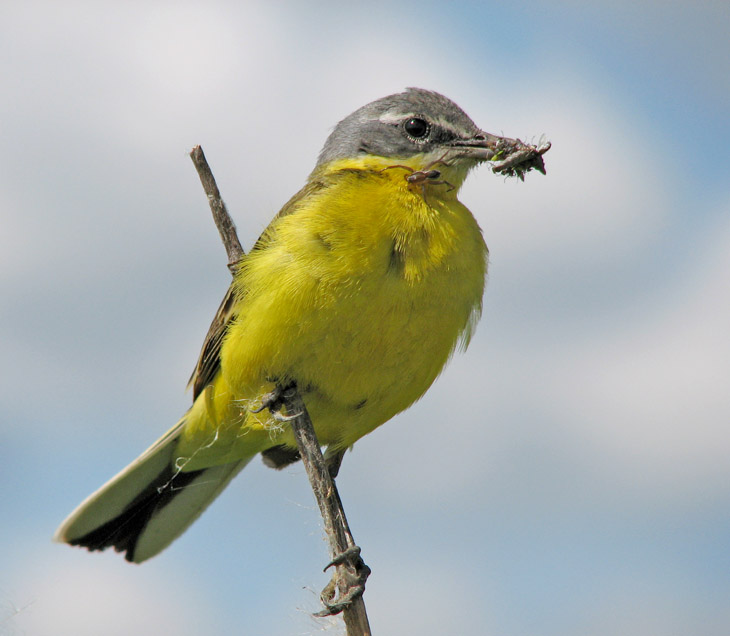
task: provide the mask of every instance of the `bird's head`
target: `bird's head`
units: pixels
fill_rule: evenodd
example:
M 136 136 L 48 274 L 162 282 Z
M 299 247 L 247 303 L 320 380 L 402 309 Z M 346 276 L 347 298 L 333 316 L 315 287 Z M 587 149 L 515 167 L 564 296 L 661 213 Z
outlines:
M 419 171 L 434 169 L 439 170 L 456 187 L 460 186 L 469 170 L 479 163 L 490 159 L 496 154 L 496 145 L 501 138 L 481 130 L 458 105 L 441 94 L 418 88 L 410 88 L 405 91 L 376 100 L 360 108 L 337 124 L 321 151 L 315 171 L 338 160 L 367 160 L 371 158 L 379 165 L 400 164 Z

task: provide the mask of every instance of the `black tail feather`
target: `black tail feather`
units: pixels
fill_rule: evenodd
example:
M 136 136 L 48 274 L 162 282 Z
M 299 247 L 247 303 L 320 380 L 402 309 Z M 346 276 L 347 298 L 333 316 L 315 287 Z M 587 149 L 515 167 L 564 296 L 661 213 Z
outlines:
M 138 539 L 154 514 L 158 512 L 171 502 L 183 489 L 197 478 L 204 470 L 174 473 L 172 467 L 166 467 L 119 515 L 88 533 L 82 536 L 69 541 L 70 545 L 85 547 L 91 551 L 101 551 L 112 546 L 117 552 L 124 552 L 126 560 L 132 562 Z

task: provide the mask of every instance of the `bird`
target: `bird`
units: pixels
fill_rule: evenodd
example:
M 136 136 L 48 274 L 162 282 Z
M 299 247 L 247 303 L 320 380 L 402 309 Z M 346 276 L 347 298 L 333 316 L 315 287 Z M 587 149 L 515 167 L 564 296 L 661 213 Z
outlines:
M 58 528 L 54 540 L 96 551 L 112 547 L 132 563 L 141 563 L 161 552 L 186 530 L 233 479 L 258 454 L 269 467 L 280 469 L 300 459 L 287 419 L 266 408 L 266 397 L 280 387 L 296 385 L 308 411 L 332 474 L 336 474 L 344 453 L 359 439 L 414 404 L 432 385 L 456 350 L 466 349 L 481 314 L 489 252 L 476 218 L 456 197 L 468 173 L 476 166 L 497 157 L 500 137 L 482 131 L 456 103 L 436 92 L 416 87 L 365 104 L 341 121 L 332 129 L 304 186 L 281 209 L 235 269 L 233 280 L 211 325 L 190 381 L 194 402 L 178 423 L 129 465 L 80 504 Z

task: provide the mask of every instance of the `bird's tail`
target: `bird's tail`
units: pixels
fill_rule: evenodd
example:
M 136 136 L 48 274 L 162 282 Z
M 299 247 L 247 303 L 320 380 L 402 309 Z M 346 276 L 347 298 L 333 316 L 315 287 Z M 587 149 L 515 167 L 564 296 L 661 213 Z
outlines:
M 185 418 L 137 459 L 79 505 L 55 532 L 54 540 L 85 547 L 92 551 L 113 547 L 117 551 L 126 553 L 125 558 L 131 562 L 140 563 L 159 553 L 186 530 L 249 461 L 250 457 L 229 463 L 187 472 L 176 466 L 175 451 Z

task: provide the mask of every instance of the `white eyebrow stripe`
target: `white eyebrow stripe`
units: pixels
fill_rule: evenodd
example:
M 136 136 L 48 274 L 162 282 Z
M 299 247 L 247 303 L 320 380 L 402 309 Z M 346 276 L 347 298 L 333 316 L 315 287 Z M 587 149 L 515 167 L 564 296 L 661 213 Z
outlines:
M 385 124 L 397 124 L 406 118 L 413 116 L 413 113 L 404 113 L 400 114 L 398 113 L 388 112 L 380 116 L 379 121 Z
M 408 118 L 423 116 L 418 113 L 412 112 L 405 112 L 399 113 L 391 111 L 380 116 L 378 120 L 382 123 L 387 124 L 396 125 Z M 449 121 L 439 117 L 435 120 L 432 121 L 432 123 L 452 133 L 457 137 L 461 137 L 462 135 L 459 130 L 454 127 Z

